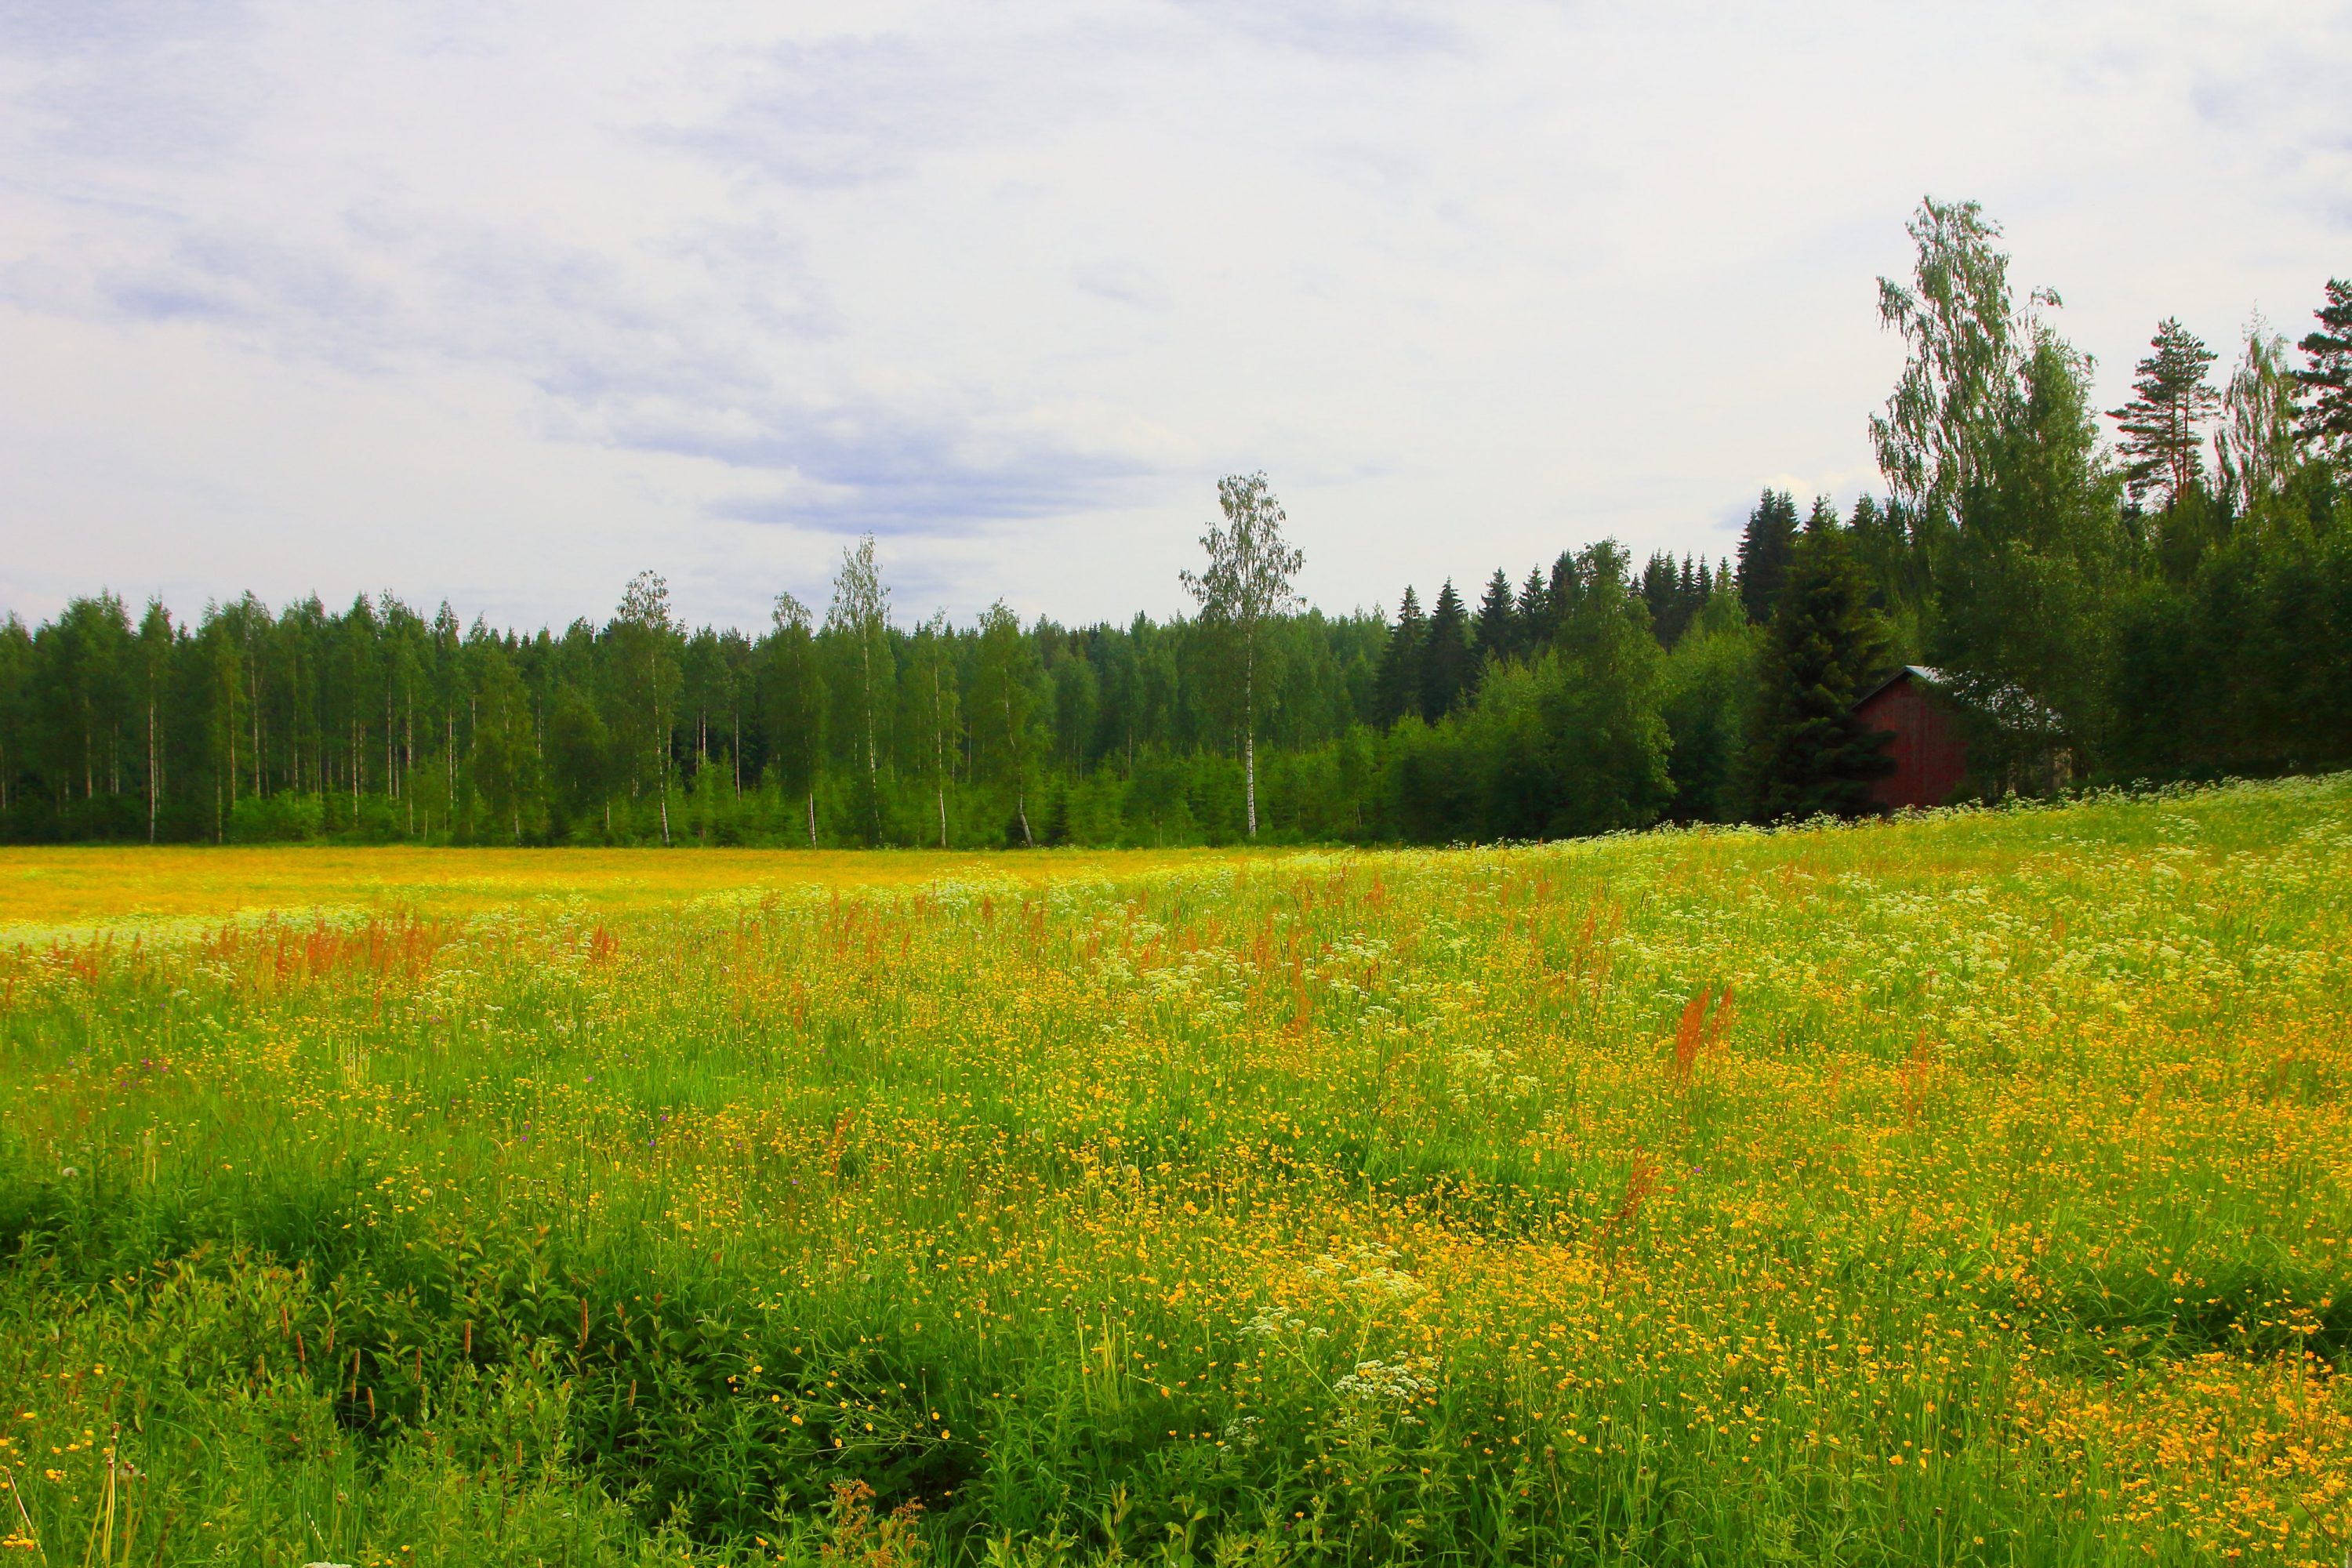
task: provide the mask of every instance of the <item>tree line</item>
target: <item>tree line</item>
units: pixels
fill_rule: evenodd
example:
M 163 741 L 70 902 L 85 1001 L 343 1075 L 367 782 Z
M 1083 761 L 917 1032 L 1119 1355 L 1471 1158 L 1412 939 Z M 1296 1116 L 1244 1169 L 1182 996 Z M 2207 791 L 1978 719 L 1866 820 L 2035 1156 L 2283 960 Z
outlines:
M 1189 616 L 1069 627 L 993 605 L 969 626 L 896 617 L 869 535 L 845 550 L 823 614 L 782 595 L 761 633 L 681 626 L 657 574 L 631 581 L 609 618 L 526 635 L 379 596 L 334 612 L 313 597 L 271 609 L 248 594 L 189 622 L 100 593 L 36 627 L 0 622 L 0 836 L 11 840 L 1033 846 L 1317 840 L 1433 842 L 1569 836 L 1677 821 L 1772 820 L 1864 811 L 1886 756 L 1852 712 L 1856 698 L 1902 663 L 1931 665 L 1969 741 L 1972 792 L 1988 797 L 2055 783 L 2275 772 L 2352 763 L 2352 284 L 2332 279 L 2299 342 L 2252 321 L 2218 386 L 2220 355 L 2176 319 L 2159 322 L 2122 408 L 2094 407 L 2090 360 L 2055 331 L 2052 290 L 2014 293 L 1997 226 L 1973 204 L 1926 202 L 1912 220 L 1914 276 L 1880 281 L 1880 319 L 1906 342 L 1905 372 L 1870 427 L 1886 490 L 1847 508 L 1766 490 L 1728 560 L 1631 558 L 1605 540 L 1517 574 L 1496 568 L 1474 605 L 1448 580 L 1429 602 L 1407 586 L 1394 614 L 1329 615 L 1301 605 L 1283 513 L 1263 473 L 1223 480 Z

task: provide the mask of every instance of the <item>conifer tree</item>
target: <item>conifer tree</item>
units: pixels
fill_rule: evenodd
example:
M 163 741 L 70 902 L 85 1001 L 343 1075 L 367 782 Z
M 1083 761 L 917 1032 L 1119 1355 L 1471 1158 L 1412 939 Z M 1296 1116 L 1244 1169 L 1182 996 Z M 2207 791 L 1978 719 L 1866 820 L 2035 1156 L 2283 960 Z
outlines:
M 1421 714 L 1425 623 L 1414 589 L 1408 584 L 1401 602 L 1398 617 L 1385 642 L 1375 678 L 1374 706 L 1376 720 L 1385 729 L 1405 716 Z
M 1554 621 L 1542 573 L 1539 568 L 1533 568 L 1519 588 L 1516 606 L 1518 647 L 1531 660 L 1538 658 L 1552 640 Z
M 1483 669 L 1489 661 L 1511 658 L 1519 651 L 1519 624 L 1512 587 L 1505 572 L 1498 567 L 1489 581 L 1475 618 L 1474 640 L 1478 668 Z
M 1793 498 L 1789 492 L 1764 489 L 1745 528 L 1738 549 L 1738 580 L 1741 597 L 1752 621 L 1770 622 L 1790 567 L 1799 522 Z
M 1664 657 L 1648 626 L 1646 606 L 1628 589 L 1625 557 L 1612 541 L 1590 546 L 1572 563 L 1580 592 L 1559 628 L 1552 680 L 1545 686 L 1538 706 L 1550 738 L 1551 769 L 1558 791 L 1548 831 L 1567 837 L 1645 826 L 1655 821 L 1673 796 L 1669 763 L 1671 738 L 1662 710 Z
M 2108 414 L 2119 425 L 2123 478 L 2135 501 L 2159 490 L 2168 510 L 2203 475 L 2203 423 L 2219 405 L 2219 396 L 2205 378 L 2215 354 L 2174 317 L 2159 322 L 2148 354 L 2137 364 L 2132 401 Z
M 2298 344 L 2308 363 L 2295 374 L 2304 395 L 2297 432 L 2317 455 L 2343 469 L 2352 469 L 2352 282 L 2331 279 L 2326 286 L 2326 301 L 2315 313 L 2321 328 L 2307 334 Z
M 1678 628 L 1677 612 L 1680 602 L 1680 587 L 1675 560 L 1669 552 L 1654 552 L 1645 563 L 1640 581 L 1640 593 L 1648 611 L 1654 634 L 1663 646 L 1670 646 Z
M 1580 563 L 1574 552 L 1563 551 L 1556 558 L 1551 567 L 1545 594 L 1545 605 L 1548 621 L 1540 635 L 1532 640 L 1530 646 L 1534 649 L 1549 648 L 1556 644 L 1565 625 L 1578 607 L 1583 584 Z
M 1422 712 L 1433 723 L 1456 709 L 1474 687 L 1474 669 L 1467 616 L 1459 595 L 1449 579 L 1444 584 L 1428 621 L 1423 668 Z
M 1884 750 L 1884 733 L 1866 730 L 1853 707 L 1885 666 L 1887 637 L 1883 624 L 1868 605 L 1868 586 L 1842 531 L 1819 508 L 1794 552 L 1788 581 L 1768 636 L 1748 765 L 1754 816 L 1759 822 L 1802 819 L 1824 814 L 1852 818 L 1874 809 L 1868 785 L 1895 766 Z

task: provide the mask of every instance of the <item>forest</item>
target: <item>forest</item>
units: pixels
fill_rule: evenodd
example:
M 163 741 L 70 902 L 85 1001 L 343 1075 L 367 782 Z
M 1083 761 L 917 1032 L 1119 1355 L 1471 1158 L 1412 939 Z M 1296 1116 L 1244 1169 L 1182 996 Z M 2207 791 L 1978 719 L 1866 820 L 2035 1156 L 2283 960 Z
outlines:
M 526 634 L 378 596 L 335 612 L 314 596 L 272 608 L 250 595 L 211 604 L 192 622 L 102 593 L 71 601 L 47 623 L 0 622 L 0 840 L 83 841 L 1032 846 L 1529 840 L 1687 822 L 1780 821 L 1869 811 L 1868 784 L 1889 765 L 1852 703 L 1901 664 L 1929 666 L 1966 730 L 1976 798 L 2102 784 L 2314 771 L 2352 763 L 2352 284 L 2331 279 L 2299 341 L 2254 318 L 2225 357 L 2175 319 L 2158 324 L 2122 408 L 2096 408 L 2090 359 L 2055 329 L 2056 293 L 2013 287 L 1999 228 L 1975 204 L 1927 201 L 1912 218 L 1914 276 L 1879 281 L 1879 318 L 1907 347 L 1904 374 L 1869 426 L 1885 490 L 1845 507 L 1767 489 L 1729 559 L 1633 558 L 1606 539 L 1401 596 L 1395 614 L 1331 615 L 1299 604 L 1282 510 L 1263 474 L 1225 479 L 1189 616 L 1069 627 L 995 605 L 971 625 L 897 617 L 869 535 L 846 548 L 823 613 L 782 595 L 764 630 L 683 626 L 656 574 L 632 580 L 611 616 Z

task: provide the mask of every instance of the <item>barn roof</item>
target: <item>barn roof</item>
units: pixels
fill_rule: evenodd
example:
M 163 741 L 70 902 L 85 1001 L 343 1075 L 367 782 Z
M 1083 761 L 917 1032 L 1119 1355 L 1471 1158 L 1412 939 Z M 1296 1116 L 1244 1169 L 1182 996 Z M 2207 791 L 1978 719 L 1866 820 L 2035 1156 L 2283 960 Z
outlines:
M 2054 733 L 2062 727 L 2059 718 L 2049 707 L 2011 682 L 1986 689 L 1957 686 L 1943 671 L 1928 666 L 1901 665 L 1854 700 L 1851 707 L 1855 710 L 1902 681 L 1915 679 L 1949 693 L 1957 700 L 1984 714 L 2004 730 L 2021 734 Z
M 1916 665 L 1905 665 L 1899 667 L 1856 699 L 1853 706 L 1858 708 L 1903 680 L 1916 679 L 1928 685 L 1939 687 L 1947 684 L 1946 679 L 1940 671 L 1933 668 Z

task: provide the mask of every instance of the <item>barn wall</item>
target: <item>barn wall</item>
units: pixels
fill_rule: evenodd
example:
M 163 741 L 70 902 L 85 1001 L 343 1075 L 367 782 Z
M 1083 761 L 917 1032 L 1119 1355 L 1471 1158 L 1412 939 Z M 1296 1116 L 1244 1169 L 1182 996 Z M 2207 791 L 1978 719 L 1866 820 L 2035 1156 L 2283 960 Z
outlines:
M 1966 749 L 1949 710 L 1921 679 L 1906 674 L 1856 707 L 1855 711 L 1868 728 L 1893 732 L 1885 746 L 1895 763 L 1895 772 L 1871 784 L 1872 797 L 1887 809 L 1941 805 L 1952 797 L 1967 771 Z

